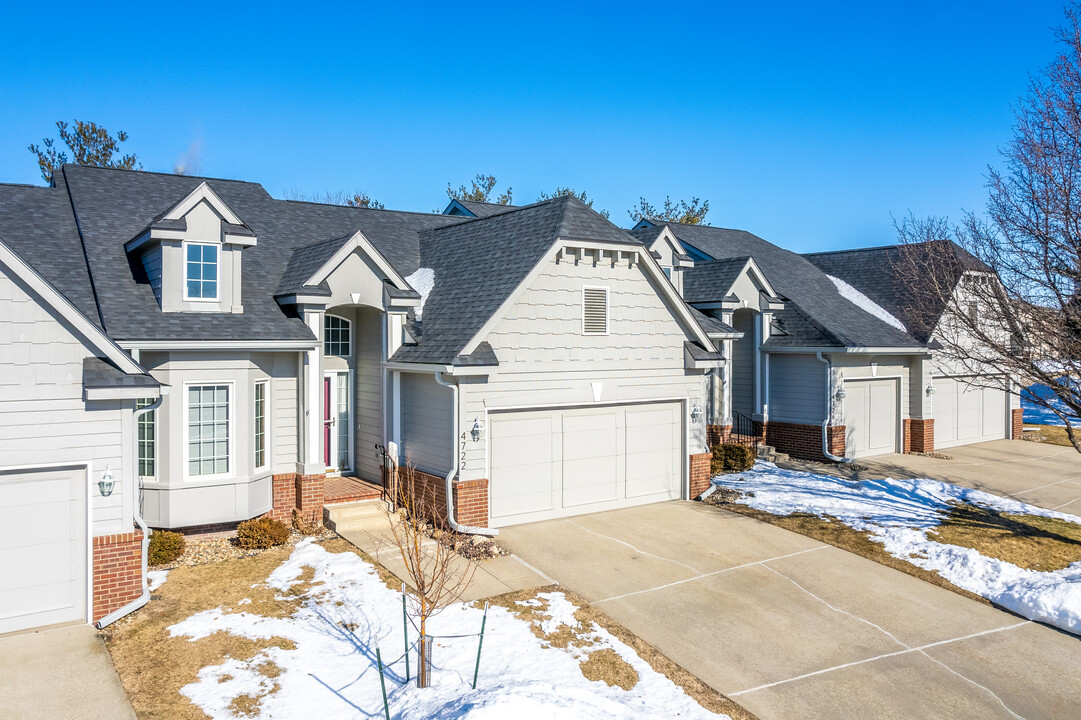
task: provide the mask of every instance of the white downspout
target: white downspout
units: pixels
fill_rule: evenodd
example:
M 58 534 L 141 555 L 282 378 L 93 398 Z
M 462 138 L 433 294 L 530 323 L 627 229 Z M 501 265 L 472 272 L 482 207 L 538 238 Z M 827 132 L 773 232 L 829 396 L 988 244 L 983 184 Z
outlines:
M 817 351 L 816 356 L 819 361 L 825 364 L 825 370 L 826 374 L 825 383 L 825 418 L 822 423 L 822 451 L 824 456 L 831 461 L 842 463 L 846 463 L 851 462 L 851 458 L 847 458 L 834 455 L 829 451 L 828 434 L 828 429 L 832 414 L 831 402 L 832 398 L 831 377 L 832 379 L 831 366 L 830 361 L 823 357 L 822 351 Z
M 142 607 L 149 601 L 150 595 L 147 576 L 148 566 L 148 553 L 150 537 L 150 532 L 140 513 L 141 488 L 138 478 L 139 462 L 138 419 L 144 414 L 158 409 L 163 400 L 164 391 L 154 403 L 144 408 L 135 409 L 132 417 L 133 433 L 133 459 L 132 470 L 134 479 L 132 484 L 133 510 L 133 519 L 143 533 L 141 566 L 142 592 L 140 596 L 131 602 L 97 621 L 95 625 L 99 630 Z
M 449 388 L 452 394 L 452 452 L 453 460 L 452 467 L 445 479 L 445 490 L 447 505 L 448 522 L 454 531 L 465 534 L 496 536 L 499 530 L 476 527 L 459 524 L 456 519 L 453 496 L 453 479 L 458 474 L 460 467 L 460 455 L 458 447 L 459 427 L 459 398 L 457 385 L 443 380 L 443 371 L 437 371 L 434 376 L 437 383 Z

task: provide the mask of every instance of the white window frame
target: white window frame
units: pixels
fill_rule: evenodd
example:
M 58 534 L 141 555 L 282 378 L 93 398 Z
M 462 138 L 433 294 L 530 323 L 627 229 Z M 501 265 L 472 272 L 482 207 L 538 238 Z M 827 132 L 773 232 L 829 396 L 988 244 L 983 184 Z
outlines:
M 183 281 L 183 300 L 189 302 L 220 302 L 222 285 L 223 280 L 222 275 L 222 262 L 223 256 L 221 244 L 210 242 L 203 242 L 185 241 L 182 243 Z M 187 250 L 189 246 L 214 246 L 217 250 L 217 279 L 215 283 L 216 293 L 214 297 L 193 297 L 188 294 L 188 276 L 187 271 L 188 263 Z
M 354 335 L 355 335 L 354 327 L 355 323 L 348 318 L 331 313 L 324 313 L 322 340 L 322 350 L 325 357 L 333 357 L 352 358 L 353 354 Z M 327 337 L 326 334 L 326 325 L 327 319 L 332 317 L 345 323 L 349 331 L 349 336 L 347 354 L 343 355 L 333 354 L 329 356 L 326 352 Z
M 151 448 L 154 473 L 150 475 L 143 475 L 140 471 L 138 476 L 142 479 L 153 480 L 157 479 L 158 456 L 158 433 L 157 412 L 161 409 L 160 405 L 158 408 L 142 414 L 137 418 L 135 440 L 137 448 L 137 472 L 141 470 L 141 466 L 143 461 L 142 450 L 140 435 L 141 425 L 145 419 L 149 417 L 153 419 L 151 425 L 153 432 L 153 438 Z M 140 409 L 140 401 L 135 401 L 135 411 Z M 153 404 L 153 400 L 147 404 Z
M 264 471 L 270 466 L 270 449 L 271 445 L 270 438 L 270 384 L 269 379 L 256 380 L 253 386 L 252 403 L 252 426 L 253 430 L 252 437 L 252 461 L 255 466 L 255 471 Z M 256 428 L 257 419 L 256 408 L 257 391 L 261 385 L 263 389 L 263 464 L 259 465 L 257 461 Z
M 606 286 L 585 285 L 582 287 L 581 302 L 582 334 L 586 336 L 606 336 L 610 334 L 610 288 Z M 605 294 L 605 330 L 602 332 L 592 332 L 586 330 L 586 290 L 603 290 Z
M 236 476 L 236 437 L 235 433 L 236 407 L 235 382 L 231 380 L 195 380 L 183 382 L 183 414 L 182 421 L 183 433 L 182 442 L 183 476 L 186 481 L 200 482 L 232 478 Z M 190 475 L 189 441 L 190 397 L 189 388 L 193 386 L 227 386 L 228 390 L 228 452 L 227 456 L 228 468 L 227 472 L 207 475 Z

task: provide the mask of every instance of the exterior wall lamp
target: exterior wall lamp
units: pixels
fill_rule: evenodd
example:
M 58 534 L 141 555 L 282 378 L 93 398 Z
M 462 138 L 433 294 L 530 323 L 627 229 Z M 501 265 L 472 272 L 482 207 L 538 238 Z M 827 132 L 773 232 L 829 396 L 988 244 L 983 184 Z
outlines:
M 111 466 L 107 464 L 107 465 L 98 484 L 99 490 L 102 497 L 108 497 L 112 494 L 114 487 L 114 478 L 111 472 Z
M 925 389 L 925 394 L 929 397 L 935 395 L 935 389 L 934 385 L 929 383 Z
M 698 403 L 695 403 L 690 412 L 690 417 L 692 424 L 697 424 L 700 420 L 702 416 L 702 411 Z
M 479 442 L 481 435 L 481 427 L 479 423 L 479 419 L 475 418 L 475 420 L 471 430 L 470 431 L 470 436 L 474 442 Z
M 846 391 L 843 385 L 836 390 L 834 397 L 838 400 L 843 400 L 846 396 Z

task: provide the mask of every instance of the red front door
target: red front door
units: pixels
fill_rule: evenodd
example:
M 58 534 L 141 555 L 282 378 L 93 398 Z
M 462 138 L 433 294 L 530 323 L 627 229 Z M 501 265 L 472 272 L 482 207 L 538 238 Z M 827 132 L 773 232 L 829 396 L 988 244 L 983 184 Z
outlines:
M 331 463 L 332 402 L 331 377 L 324 377 L 324 452 L 325 466 L 329 468 Z

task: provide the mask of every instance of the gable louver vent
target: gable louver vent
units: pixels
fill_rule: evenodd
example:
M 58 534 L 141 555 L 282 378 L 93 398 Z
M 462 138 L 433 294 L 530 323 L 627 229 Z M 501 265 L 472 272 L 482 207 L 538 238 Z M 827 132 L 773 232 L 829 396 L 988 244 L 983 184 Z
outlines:
M 590 335 L 603 335 L 608 333 L 608 288 L 583 287 L 583 334 Z

